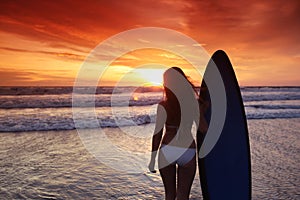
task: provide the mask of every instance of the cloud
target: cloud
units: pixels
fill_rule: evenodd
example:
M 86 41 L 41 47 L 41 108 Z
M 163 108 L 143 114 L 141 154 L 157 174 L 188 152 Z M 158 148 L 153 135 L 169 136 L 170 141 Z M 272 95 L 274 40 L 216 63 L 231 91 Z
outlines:
M 18 86 L 37 85 L 41 86 L 54 85 L 59 85 L 57 86 L 66 85 L 73 85 L 73 83 L 74 79 L 69 77 L 65 76 L 66 72 L 62 71 L 50 74 L 42 71 L 37 71 L 33 69 L 31 70 L 22 70 L 18 69 L 18 70 L 3 68 L 3 66 L 0 70 L 1 77 L 0 82 L 0 86 Z
M 258 0 L 246 1 L 226 1 L 222 0 L 210 1 L 197 0 L 191 1 L 173 1 L 165 0 L 160 2 L 154 1 L 142 1 L 138 0 L 133 3 L 129 3 L 126 1 L 103 1 L 99 0 L 77 1 L 63 0 L 58 3 L 51 1 L 30 1 L 3 1 L 0 3 L 1 9 L 0 17 L 1 21 L 1 29 L 8 32 L 28 37 L 45 42 L 53 46 L 72 44 L 81 47 L 93 48 L 101 41 L 112 35 L 125 30 L 141 26 L 158 26 L 175 29 L 194 37 L 200 42 L 207 44 L 208 50 L 214 50 L 217 48 L 235 46 L 241 48 L 246 46 L 248 49 L 250 45 L 257 45 L 255 48 L 276 47 L 277 51 L 284 52 L 281 48 L 288 49 L 290 53 L 294 53 L 300 50 L 294 44 L 300 41 L 298 36 L 300 31 L 300 3 L 296 0 L 292 0 L 287 2 L 279 0 L 262 2 Z
M 224 44 L 234 42 L 254 42 L 263 43 L 279 37 L 288 41 L 292 40 L 299 41 L 299 32 L 300 4 L 298 0 L 284 1 L 279 0 L 271 1 L 264 1 L 254 0 L 250 1 L 226 0 L 206 1 L 202 0 L 186 1 L 173 1 L 165 0 L 160 2 L 154 1 L 144 1 L 138 0 L 133 2 L 121 1 L 113 1 L 95 0 L 79 1 L 63 0 L 58 3 L 51 1 L 38 1 L 29 0 L 27 1 L 1 1 L 0 6 L 1 29 L 13 33 L 43 41 L 54 45 L 61 43 L 68 43 L 91 48 L 107 37 L 121 31 L 141 26 L 159 26 L 175 29 L 191 35 L 202 41 L 211 45 Z
M 82 1 L 62 0 L 58 2 L 52 1 L 16 0 L 14 1 L 0 1 L 0 23 L 1 31 L 10 36 L 0 40 L 0 48 L 4 51 L 10 51 L 14 59 L 13 52 L 38 55 L 42 54 L 51 58 L 63 59 L 67 61 L 82 61 L 91 49 L 95 48 L 98 43 L 119 32 L 134 28 L 146 26 L 155 26 L 174 29 L 190 36 L 199 42 L 211 54 L 218 49 L 224 49 L 237 66 L 249 66 L 250 69 L 240 68 L 241 78 L 243 72 L 258 68 L 266 70 L 273 67 L 289 69 L 289 59 L 299 56 L 300 48 L 300 2 L 296 0 L 285 1 L 281 0 L 268 1 L 252 0 L 248 1 L 230 0 L 217 0 L 213 1 L 199 0 L 184 1 L 180 0 L 164 0 L 160 1 L 150 0 L 122 1 L 88 0 Z M 113 58 L 116 49 L 113 43 L 110 47 L 106 47 L 106 52 L 95 56 L 97 60 Z M 115 62 L 119 65 L 123 64 L 129 67 L 132 62 L 140 63 L 137 57 L 119 59 Z M 12 42 L 8 44 L 7 40 L 15 41 L 16 37 L 35 43 L 30 46 L 29 42 L 14 47 Z M 12 59 L 12 63 L 1 63 L 2 66 L 14 65 L 21 66 Z M 150 42 L 138 38 L 136 40 L 146 44 Z M 39 41 L 40 45 L 35 48 L 31 47 Z M 25 77 L 21 74 L 16 74 L 20 77 Z M 285 63 L 280 61 L 285 59 Z
M 10 51 L 14 52 L 29 53 L 42 54 L 54 56 L 65 59 L 68 59 L 82 61 L 85 59 L 86 55 L 82 55 L 76 54 L 65 52 L 59 52 L 41 51 L 36 51 L 32 50 L 20 49 L 5 47 L 0 47 L 0 50 Z
M 178 30 L 183 30 L 185 26 L 185 17 L 180 14 L 180 6 L 187 4 L 182 2 L 171 3 L 168 1 L 148 1 L 138 0 L 133 2 L 121 1 L 90 0 L 84 1 L 80 1 L 62 0 L 58 3 L 53 1 L 41 1 L 37 2 L 32 0 L 26 1 L 0 1 L 1 10 L 0 14 L 1 24 L 1 29 L 6 31 L 12 33 L 32 38 L 52 44 L 61 43 L 68 43 L 91 48 L 109 36 L 125 30 L 143 26 L 159 26 L 171 28 Z
M 262 49 L 260 50 L 272 49 L 277 52 L 283 53 L 287 51 L 291 53 L 299 52 L 299 45 L 294 45 L 300 42 L 300 20 L 300 2 L 296 0 L 286 1 L 279 0 L 269 1 L 261 1 L 257 0 L 247 1 L 239 1 L 235 0 L 231 1 L 217 0 L 215 1 L 190 1 L 190 6 L 182 9 L 182 14 L 186 16 L 187 20 L 187 25 L 190 31 L 189 32 L 193 37 L 197 38 L 199 42 L 204 42 L 208 44 L 207 49 L 214 50 L 221 47 L 233 48 L 233 47 L 247 50 L 252 49 Z

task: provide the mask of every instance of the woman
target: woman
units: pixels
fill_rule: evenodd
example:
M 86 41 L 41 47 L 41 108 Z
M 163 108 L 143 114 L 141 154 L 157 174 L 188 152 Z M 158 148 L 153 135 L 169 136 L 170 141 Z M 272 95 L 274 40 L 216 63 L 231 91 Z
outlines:
M 163 76 L 164 80 L 164 100 L 158 105 L 155 131 L 152 140 L 152 150 L 151 159 L 149 165 L 149 169 L 151 172 L 155 172 L 154 168 L 157 151 L 159 152 L 158 161 L 159 170 L 162 178 L 165 190 L 165 200 L 173 200 L 177 197 L 177 200 L 184 200 L 189 199 L 189 195 L 196 171 L 196 145 L 191 133 L 191 129 L 194 122 L 198 125 L 199 119 L 199 105 L 196 97 L 197 95 L 192 84 L 181 69 L 177 67 L 173 67 L 167 70 L 166 70 Z M 165 132 L 163 136 L 163 129 L 165 126 Z M 177 179 L 177 186 L 176 183 L 176 177 Z

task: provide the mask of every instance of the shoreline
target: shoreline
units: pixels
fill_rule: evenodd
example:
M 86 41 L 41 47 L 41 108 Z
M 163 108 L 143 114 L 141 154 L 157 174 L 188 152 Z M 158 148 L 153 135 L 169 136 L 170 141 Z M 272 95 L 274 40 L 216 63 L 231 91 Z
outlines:
M 100 129 L 106 130 L 111 129 L 116 130 L 121 128 L 122 130 L 123 128 L 126 129 L 132 127 L 142 127 L 152 125 L 154 125 L 154 121 L 153 123 L 148 123 L 134 126 L 130 126 L 114 127 L 106 127 L 96 128 L 92 128 L 84 129 L 86 128 L 80 129 L 74 128 L 74 129 L 56 130 L 55 129 L 51 130 L 39 130 L 21 131 L 0 131 L 0 135 L 3 134 L 17 134 L 34 133 L 39 133 L 58 132 L 72 132 L 80 130 L 91 131 L 98 130 L 102 130 Z M 251 118 L 247 119 L 247 124 L 249 124 L 249 122 L 254 121 L 273 120 L 295 120 L 299 119 L 300 121 L 300 117 L 283 117 L 279 118 L 273 117 L 275 118 Z
M 0 133 L 0 158 L 1 162 L 0 175 L 0 196 L 7 199 L 36 199 L 45 198 L 68 199 L 80 198 L 115 199 L 162 199 L 165 192 L 158 172 L 152 176 L 142 173 L 123 173 L 112 168 L 96 159 L 86 148 L 75 129 L 67 131 L 40 131 L 12 133 L 12 132 Z M 298 162 L 299 158 L 300 142 L 300 118 L 287 119 L 247 120 L 250 140 L 252 168 L 252 186 L 253 200 L 266 199 L 293 199 L 300 193 L 298 186 L 300 182 Z M 150 138 L 144 143 L 137 142 L 143 140 L 132 137 L 126 137 L 115 128 L 106 128 L 107 133 L 119 148 L 134 152 L 142 148 L 146 151 L 150 150 Z M 197 173 L 191 191 L 191 200 L 201 199 L 201 189 Z M 112 159 L 112 161 L 119 165 L 118 160 Z M 146 165 L 149 160 L 144 160 Z

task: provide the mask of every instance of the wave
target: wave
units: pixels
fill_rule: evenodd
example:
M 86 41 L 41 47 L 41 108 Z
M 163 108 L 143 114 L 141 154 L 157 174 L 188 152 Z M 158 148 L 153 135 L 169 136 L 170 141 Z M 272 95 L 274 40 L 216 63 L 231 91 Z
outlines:
M 290 111 L 286 112 L 278 110 L 278 111 L 273 113 L 271 112 L 265 112 L 253 113 L 249 113 L 246 115 L 247 119 L 251 120 L 252 119 L 272 119 L 289 118 L 300 118 L 300 112 L 292 112 Z
M 244 106 L 247 107 L 251 107 L 263 109 L 277 109 L 275 110 L 280 109 L 300 109 L 300 105 L 254 105 L 250 106 Z
M 54 87 L 46 86 L 33 87 L 25 86 L 18 87 L 0 86 L 0 96 L 5 95 L 15 96 L 20 95 L 57 95 L 77 93 L 78 94 L 107 94 L 132 92 L 133 91 L 138 93 L 157 92 L 162 92 L 162 88 L 158 86 L 143 86 L 139 87 L 131 86 L 120 86 L 116 87 L 110 86 L 100 86 L 96 87 L 86 86 L 80 86 L 76 87 L 70 86 L 66 86 L 62 87 L 58 86 Z M 293 87 L 241 87 L 241 92 L 257 92 L 261 93 L 266 92 L 270 93 L 275 92 L 293 92 L 300 93 L 300 86 L 295 86 Z M 199 91 L 200 89 L 199 87 L 195 88 Z
M 162 93 L 154 92 L 150 93 L 137 93 L 132 96 L 128 93 L 116 95 L 112 100 L 112 95 L 108 94 L 89 95 L 85 94 L 81 95 L 77 95 L 76 102 L 72 101 L 72 94 L 56 95 L 29 95 L 11 96 L 7 95 L 3 96 L 0 96 L 0 108 L 5 109 L 20 108 L 18 109 L 27 108 L 52 108 L 75 107 L 100 107 L 123 106 L 143 106 L 157 104 L 162 98 Z M 267 101 L 273 102 L 278 101 L 291 101 L 300 100 L 300 92 L 268 93 L 263 93 L 243 92 L 242 97 L 245 105 L 250 102 L 258 102 L 255 104 L 260 105 L 259 101 L 260 102 Z M 280 108 L 284 108 L 287 106 L 277 107 Z
M 130 92 L 134 91 L 138 93 L 151 92 L 161 92 L 163 88 L 156 86 L 146 86 L 142 87 L 126 86 L 114 87 L 110 86 L 100 87 L 82 86 L 74 87 L 70 86 L 60 87 L 52 87 L 48 86 L 36 87 L 25 87 L 27 86 L 19 87 L 13 87 L 4 86 L 0 87 L 0 95 L 52 95 L 73 94 L 71 93 L 84 94 L 106 94 Z
M 300 92 L 288 92 L 284 91 L 286 92 L 242 92 L 242 97 L 244 102 L 255 101 L 270 101 L 289 100 L 300 100 Z
M 16 132 L 39 131 L 58 131 L 80 129 L 92 129 L 101 127 L 102 128 L 113 128 L 129 126 L 138 126 L 147 124 L 154 123 L 153 116 L 143 115 L 145 116 L 140 116 L 133 119 L 123 119 L 117 122 L 113 119 L 102 119 L 97 122 L 99 123 L 87 123 L 90 121 L 85 120 L 80 122 L 80 121 L 76 123 L 76 127 L 72 118 L 61 120 L 42 121 L 32 120 L 20 122 L 2 123 L 0 125 L 0 132 Z M 295 113 L 293 116 L 289 113 L 283 113 L 279 114 L 248 114 L 247 117 L 248 120 L 255 119 L 267 119 L 288 118 L 300 118 L 300 113 Z
M 280 110 L 289 109 L 299 109 L 300 111 L 300 104 L 286 104 L 278 105 L 274 104 L 276 105 L 257 104 L 258 103 L 251 105 L 247 105 L 246 103 L 245 107 L 250 107 L 258 109 L 267 109 L 265 110 L 272 109 L 277 110 L 282 109 Z M 299 101 L 298 103 L 300 103 Z
M 247 91 L 264 92 L 276 92 L 283 91 L 296 92 L 300 92 L 300 87 L 298 86 L 250 86 L 248 87 L 241 87 L 241 91 Z
M 71 130 L 77 128 L 85 128 L 112 127 L 141 125 L 154 122 L 156 105 L 163 97 L 161 91 L 147 88 L 142 88 L 132 94 L 132 87 L 119 88 L 111 96 L 112 87 L 97 88 L 101 94 L 92 94 L 82 89 L 82 95 L 79 91 L 75 96 L 77 101 L 72 103 L 72 87 L 38 87 L 28 87 L 16 95 L 19 87 L 0 87 L 0 132 L 37 131 L 62 130 Z M 242 97 L 244 101 L 247 119 L 299 118 L 300 118 L 300 87 L 275 88 L 273 87 L 248 87 L 242 89 Z M 74 125 L 72 109 L 82 110 L 81 119 Z M 86 114 L 90 107 L 92 109 L 95 107 L 98 122 L 95 124 L 90 116 Z M 111 110 L 115 110 L 121 114 L 118 119 L 114 118 Z M 30 91 L 34 91 L 34 95 L 24 95 Z M 15 93 L 8 95 L 9 91 L 15 91 Z M 45 93 L 42 89 L 48 89 Z M 131 115 L 127 115 L 129 109 Z
M 102 94 L 100 95 L 82 95 L 78 98 L 77 98 L 76 102 L 72 101 L 72 95 L 44 95 L 34 96 L 30 95 L 14 96 L 2 96 L 0 99 L 0 108 L 4 109 L 21 108 L 53 108 L 76 107 L 100 107 L 123 106 L 141 106 L 157 104 L 162 98 L 162 94 L 153 93 L 155 94 L 142 95 L 138 95 L 134 97 L 124 95 L 113 99 L 111 99 L 111 95 Z
M 96 124 L 94 120 L 84 119 L 76 120 L 76 125 L 71 116 L 67 118 L 62 119 L 58 117 L 59 118 L 48 117 L 50 118 L 37 119 L 25 118 L 12 121 L 0 122 L 0 132 L 16 132 L 39 131 L 54 131 L 63 130 L 84 129 L 92 129 L 101 127 L 102 128 L 114 128 L 128 126 L 134 126 L 143 125 L 155 122 L 155 116 L 144 115 L 135 116 L 130 118 L 122 118 L 116 119 L 108 117 L 103 118 L 98 120 Z
M 87 110 L 83 108 L 76 108 L 78 109 L 75 119 L 72 113 L 72 108 L 55 109 L 51 108 L 47 109 L 25 109 L 21 111 L 18 109 L 13 109 L 8 113 L 0 109 L 0 132 L 16 132 L 37 131 L 64 130 L 81 129 L 106 128 L 110 127 L 113 128 L 127 126 L 135 126 L 147 124 L 155 122 L 156 115 L 155 111 L 157 106 L 146 106 L 142 107 L 133 107 L 129 112 L 127 107 L 121 107 L 114 111 L 109 108 L 105 109 L 96 109 L 97 122 L 93 119 L 93 112 L 91 116 L 91 110 Z M 252 107 L 246 107 L 246 116 L 248 120 L 255 119 L 293 118 L 300 118 L 300 109 L 259 109 Z M 72 120 L 76 119 L 76 123 Z

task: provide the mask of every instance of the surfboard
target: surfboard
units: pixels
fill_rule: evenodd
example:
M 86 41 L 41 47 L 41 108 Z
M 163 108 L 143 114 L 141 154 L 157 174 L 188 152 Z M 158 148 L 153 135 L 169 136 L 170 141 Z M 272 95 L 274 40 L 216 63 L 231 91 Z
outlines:
M 246 200 L 251 199 L 251 167 L 250 148 L 248 131 L 246 117 L 240 90 L 232 65 L 228 57 L 224 51 L 218 49 L 212 56 L 206 68 L 201 86 L 200 97 L 209 105 L 204 115 L 204 117 L 209 125 L 210 123 L 212 107 L 215 105 L 211 105 L 210 93 L 208 85 L 206 85 L 205 80 L 208 76 L 208 69 L 214 65 L 216 66 L 223 80 L 226 96 L 226 116 L 223 129 L 215 145 L 209 153 L 203 158 L 198 158 L 198 163 L 200 180 L 203 197 L 206 200 L 218 200 L 222 199 L 239 200 Z M 203 144 L 206 134 L 198 130 L 197 133 L 197 144 L 198 152 Z

